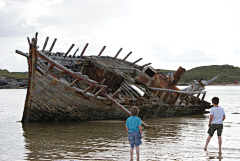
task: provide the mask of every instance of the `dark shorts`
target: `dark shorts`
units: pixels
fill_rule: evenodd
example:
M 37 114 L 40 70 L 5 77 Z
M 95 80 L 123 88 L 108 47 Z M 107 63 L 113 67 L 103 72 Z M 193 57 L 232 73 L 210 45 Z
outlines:
M 208 130 L 208 134 L 212 136 L 213 136 L 214 133 L 217 129 L 217 135 L 220 136 L 221 136 L 223 127 L 223 124 L 211 124 Z
M 142 144 L 140 132 L 138 131 L 134 131 L 136 132 L 128 132 L 128 139 L 130 143 L 131 148 L 134 148 L 134 144 L 136 146 L 138 146 Z

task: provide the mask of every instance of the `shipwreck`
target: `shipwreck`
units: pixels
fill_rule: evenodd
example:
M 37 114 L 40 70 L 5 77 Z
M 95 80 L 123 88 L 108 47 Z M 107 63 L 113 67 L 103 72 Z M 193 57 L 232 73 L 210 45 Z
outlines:
M 201 83 L 201 79 L 197 84 L 199 87 L 190 87 L 185 90 L 180 90 L 176 85 L 186 70 L 181 67 L 172 75 L 168 77 L 154 69 L 149 63 L 141 66 L 136 64 L 143 58 L 141 58 L 132 63 L 126 60 L 132 52 L 128 54 L 122 59 L 117 58 L 123 48 L 121 48 L 113 57 L 101 55 L 106 47 L 105 45 L 97 55 L 85 56 L 84 53 L 88 46 L 88 44 L 84 47 L 81 53 L 77 55 L 78 49 L 71 55 L 69 54 L 74 46 L 74 44 L 65 52 L 51 52 L 57 39 L 54 40 L 49 50 L 46 50 L 47 43 L 49 38 L 47 37 L 41 50 L 37 44 L 38 40 L 36 32 L 35 37 L 31 39 L 27 38 L 29 46 L 29 53 L 16 50 L 17 53 L 26 57 L 28 61 L 29 71 L 29 75 L 27 92 L 22 119 L 22 123 L 29 122 L 62 121 L 82 121 L 95 120 L 118 119 L 126 119 L 130 114 L 129 110 L 133 105 L 138 106 L 140 110 L 139 115 L 142 119 L 147 118 L 185 115 L 196 114 L 202 114 L 206 109 L 210 108 L 210 103 L 204 100 L 207 91 L 201 91 L 206 84 Z M 149 127 L 144 122 L 142 126 Z

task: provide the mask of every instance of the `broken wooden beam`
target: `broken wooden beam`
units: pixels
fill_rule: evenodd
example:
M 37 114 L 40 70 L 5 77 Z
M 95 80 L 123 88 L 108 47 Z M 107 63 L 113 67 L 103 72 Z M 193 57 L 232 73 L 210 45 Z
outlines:
M 129 53 L 128 53 L 124 59 L 121 61 L 124 61 L 130 56 L 132 52 L 131 52 Z
M 117 57 L 123 48 L 119 48 L 121 49 L 118 51 L 114 57 L 114 58 L 118 58 Z
M 73 56 L 74 58 L 77 52 L 78 52 L 79 48 L 76 48 L 78 49 L 74 52 Z
M 153 63 L 147 63 L 147 64 L 141 66 L 143 69 L 146 65 L 147 66 Z
M 83 55 L 85 51 L 88 46 L 88 43 L 87 43 L 82 51 L 83 52 L 79 55 L 82 56 L 83 56 Z
M 76 44 L 72 44 L 70 48 L 68 50 L 64 56 L 64 59 L 66 57 L 74 46 Z
M 101 56 L 102 52 L 105 50 L 106 46 L 104 46 L 98 55 L 99 56 Z
M 140 58 L 131 64 L 133 64 L 133 65 L 142 60 L 142 58 Z
M 57 40 L 57 38 L 55 38 L 49 50 L 49 52 L 51 52 Z
M 42 49 L 42 51 L 43 53 L 45 49 L 49 38 L 48 36 L 45 41 L 44 45 Z

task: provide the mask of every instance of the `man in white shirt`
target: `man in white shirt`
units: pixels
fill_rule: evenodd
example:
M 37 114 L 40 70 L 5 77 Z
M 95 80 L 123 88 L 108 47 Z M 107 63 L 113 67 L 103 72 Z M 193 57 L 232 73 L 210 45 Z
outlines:
M 217 130 L 218 140 L 219 147 L 219 151 L 221 154 L 221 149 L 222 141 L 221 137 L 223 126 L 223 121 L 224 121 L 226 117 L 225 116 L 225 112 L 223 108 L 218 106 L 219 100 L 219 98 L 217 97 L 213 97 L 212 100 L 213 107 L 210 110 L 210 117 L 208 127 L 209 125 L 208 133 L 209 135 L 206 141 L 205 148 L 204 146 L 204 150 L 207 150 L 208 143 L 209 143 L 215 131 L 216 130 Z

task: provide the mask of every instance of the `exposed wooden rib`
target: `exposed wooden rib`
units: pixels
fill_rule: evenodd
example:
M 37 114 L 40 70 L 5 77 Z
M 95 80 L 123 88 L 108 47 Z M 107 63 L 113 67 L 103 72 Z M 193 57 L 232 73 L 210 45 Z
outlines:
M 27 38 L 28 42 L 28 43 L 30 47 L 30 40 L 28 36 Z
M 76 78 L 70 85 L 71 87 L 75 85 L 75 84 L 79 82 L 78 78 L 77 80 Z
M 190 95 L 188 94 L 186 94 L 181 100 L 179 104 L 180 106 L 184 100 Z
M 49 50 L 49 52 L 51 52 L 57 40 L 57 38 L 55 38 Z
M 102 52 L 105 50 L 106 46 L 104 46 L 98 55 L 99 56 L 101 56 Z
M 166 93 L 166 91 L 164 91 L 161 95 L 159 100 L 162 101 Z
M 102 91 L 106 88 L 103 87 L 93 96 L 97 97 L 101 91 Z
M 144 68 L 144 67 L 149 65 L 153 63 L 148 63 L 140 67 Z
M 204 93 L 202 97 L 201 104 L 202 107 L 203 103 L 206 93 Z
M 87 87 L 84 91 L 84 93 L 86 93 L 91 90 L 91 88 L 94 86 L 91 86 Z
M 82 51 L 81 55 L 79 56 L 83 56 L 83 55 L 85 51 L 88 46 L 88 43 L 87 43 Z
M 176 97 L 172 100 L 173 101 L 168 104 L 172 104 L 176 104 L 175 103 L 182 94 L 183 93 L 181 93 L 176 96 L 178 97 Z
M 131 96 L 134 98 L 136 97 L 134 96 L 133 95 L 129 90 L 124 84 L 124 82 L 121 87 Z
M 76 44 L 72 44 L 70 48 L 68 50 L 64 56 L 64 59 L 66 57 L 74 46 Z
M 73 57 L 76 57 L 76 53 L 78 52 L 79 48 L 76 48 L 78 49 L 74 52 Z
M 118 51 L 114 57 L 114 58 L 118 58 L 117 57 L 123 48 L 119 48 L 121 49 Z
M 126 55 L 126 57 L 121 61 L 124 61 L 129 57 L 132 52 L 130 52 L 130 53 Z
M 106 78 L 105 78 L 98 84 L 102 84 L 101 85 L 105 82 Z M 98 88 L 99 87 L 95 87 L 92 93 L 95 93 Z
M 190 102 L 194 94 L 191 94 L 189 99 L 188 100 L 186 104 L 188 105 Z
M 131 64 L 133 64 L 133 65 L 142 60 L 142 58 L 140 58 Z
M 49 38 L 48 36 L 45 41 L 44 45 L 42 49 L 42 53 L 45 49 Z
M 119 92 L 120 92 L 121 89 L 119 88 L 113 93 L 112 97 L 116 97 L 114 96 Z

